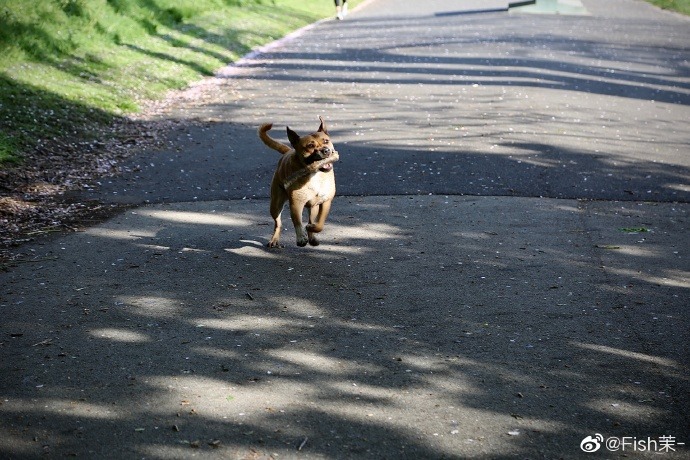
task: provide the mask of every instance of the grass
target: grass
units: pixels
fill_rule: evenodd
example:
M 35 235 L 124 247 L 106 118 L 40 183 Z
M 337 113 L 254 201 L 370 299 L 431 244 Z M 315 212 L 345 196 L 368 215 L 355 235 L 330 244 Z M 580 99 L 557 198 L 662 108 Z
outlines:
M 21 0 L 0 0 L 0 166 L 19 162 L 23 152 L 33 149 L 45 139 L 75 136 L 81 140 L 96 136 L 97 128 L 138 110 L 142 101 L 161 98 L 168 90 L 183 88 L 191 82 L 209 75 L 255 48 L 316 20 L 334 14 L 333 2 L 326 0 L 43 0 L 36 2 Z
M 214 72 L 256 47 L 321 18 L 333 15 L 334 7 L 330 0 L 42 0 L 37 2 L 22 0 L 0 0 L 0 168 L 21 162 L 22 154 L 31 151 L 47 139 L 70 137 L 80 141 L 97 138 L 100 126 L 107 125 L 119 117 L 138 111 L 142 101 L 161 98 L 168 90 L 181 88 Z M 647 0 L 661 7 L 690 14 L 690 0 Z M 360 0 L 350 0 L 352 7 Z
M 16 145 L 12 138 L 1 132 L 0 133 L 0 164 L 14 164 L 19 162 L 19 158 L 16 153 L 18 149 Z
M 647 0 L 648 2 L 657 6 L 663 9 L 665 9 L 678 12 L 686 15 L 690 15 L 690 0 Z

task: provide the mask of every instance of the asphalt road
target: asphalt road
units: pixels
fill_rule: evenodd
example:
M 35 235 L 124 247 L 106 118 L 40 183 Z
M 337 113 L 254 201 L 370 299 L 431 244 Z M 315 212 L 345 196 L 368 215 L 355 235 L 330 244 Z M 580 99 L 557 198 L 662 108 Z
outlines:
M 255 136 L 257 125 L 270 120 L 285 140 L 284 125 L 304 133 L 317 128 L 319 114 L 326 118 L 337 146 L 344 152 L 337 177 L 340 195 L 454 194 L 683 202 L 690 200 L 687 120 L 690 97 L 687 70 L 688 20 L 661 12 L 641 2 L 618 1 L 589 5 L 591 16 L 509 14 L 491 11 L 504 2 L 427 1 L 423 3 L 379 0 L 342 22 L 327 22 L 290 41 L 225 72 L 223 79 L 189 92 L 188 99 L 169 115 L 201 121 L 203 126 L 182 128 L 174 152 L 162 152 L 158 157 L 141 159 L 137 173 L 107 185 L 100 191 L 118 202 L 190 201 L 196 199 L 264 198 L 276 159 Z
M 0 275 L 0 458 L 391 458 L 687 458 L 690 441 L 689 222 L 690 27 L 687 19 L 634 0 L 583 1 L 588 15 L 538 15 L 504 10 L 506 2 L 372 0 L 342 21 L 324 21 L 269 47 L 188 90 L 159 116 L 181 120 L 170 149 L 136 157 L 124 175 L 101 184 L 86 196 L 108 203 L 127 203 L 133 207 L 99 225 L 27 246 L 25 260 Z M 325 117 L 342 160 L 336 166 L 338 193 L 319 248 L 296 248 L 292 229 L 285 231 L 283 250 L 265 249 L 271 229 L 266 193 L 277 157 L 256 138 L 256 127 L 267 120 L 303 133 L 318 127 L 318 114 Z M 598 447 L 596 453 L 583 452 L 581 445 Z

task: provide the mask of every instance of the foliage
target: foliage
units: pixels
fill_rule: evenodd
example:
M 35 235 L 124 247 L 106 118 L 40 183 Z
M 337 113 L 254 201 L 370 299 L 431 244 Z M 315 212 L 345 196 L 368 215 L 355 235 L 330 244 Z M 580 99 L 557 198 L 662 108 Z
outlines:
M 322 17 L 332 14 L 333 4 L 323 0 L 44 0 L 37 2 L 22 0 L 1 0 L 0 5 L 0 153 L 0 167 L 10 159 L 14 160 L 46 138 L 74 136 L 83 141 L 92 136 L 94 124 L 107 124 L 116 118 L 138 110 L 141 101 L 160 98 L 170 89 L 178 89 L 215 71 L 254 48 Z
M 653 4 L 664 9 L 670 10 L 682 13 L 690 16 L 690 0 L 647 0 L 648 2 Z

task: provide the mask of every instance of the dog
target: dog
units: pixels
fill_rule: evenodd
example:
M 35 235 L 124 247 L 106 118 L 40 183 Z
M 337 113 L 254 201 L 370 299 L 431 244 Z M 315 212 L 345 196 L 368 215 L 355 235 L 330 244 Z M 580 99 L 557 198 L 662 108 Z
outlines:
M 270 187 L 270 214 L 275 223 L 273 234 L 267 246 L 271 248 L 280 248 L 281 214 L 286 201 L 289 201 L 291 219 L 295 228 L 297 245 L 303 247 L 309 244 L 316 247 L 320 242 L 315 235 L 323 230 L 336 191 L 333 164 L 339 157 L 331 141 L 323 119 L 319 117 L 321 122 L 317 132 L 301 137 L 287 126 L 287 136 L 291 145 L 289 146 L 273 139 L 267 133 L 274 126 L 270 123 L 262 124 L 258 130 L 259 138 L 269 147 L 281 153 Z M 309 225 L 304 226 L 302 220 L 303 208 L 309 209 Z

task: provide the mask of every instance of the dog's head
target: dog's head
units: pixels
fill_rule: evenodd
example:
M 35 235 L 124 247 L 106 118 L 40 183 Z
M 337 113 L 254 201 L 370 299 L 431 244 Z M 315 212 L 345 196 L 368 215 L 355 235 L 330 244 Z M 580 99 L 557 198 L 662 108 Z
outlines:
M 320 116 L 321 123 L 317 132 L 300 137 L 296 132 L 287 127 L 287 132 L 288 138 L 299 159 L 306 165 L 328 158 L 335 152 L 335 148 L 331 142 L 323 120 Z M 332 163 L 327 163 L 318 169 L 325 172 L 332 170 Z

